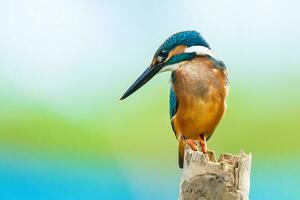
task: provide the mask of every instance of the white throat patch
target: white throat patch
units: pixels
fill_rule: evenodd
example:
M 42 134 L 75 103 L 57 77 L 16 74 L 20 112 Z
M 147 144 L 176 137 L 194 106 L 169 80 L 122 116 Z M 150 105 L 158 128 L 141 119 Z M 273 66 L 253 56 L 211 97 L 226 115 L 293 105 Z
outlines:
M 212 51 L 208 48 L 203 46 L 192 46 L 185 49 L 186 54 L 187 53 L 193 53 L 193 52 L 197 54 L 198 55 L 210 55 L 208 56 L 214 57 L 214 55 Z
M 162 68 L 159 72 L 172 71 L 174 71 L 179 68 L 180 64 L 181 63 L 174 63 L 176 64 L 168 65 Z

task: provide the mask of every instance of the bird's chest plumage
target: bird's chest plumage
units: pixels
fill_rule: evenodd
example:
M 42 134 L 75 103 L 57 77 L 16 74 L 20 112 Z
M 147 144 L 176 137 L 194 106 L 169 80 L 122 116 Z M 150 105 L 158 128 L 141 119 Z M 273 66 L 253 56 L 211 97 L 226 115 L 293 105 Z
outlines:
M 177 98 L 178 104 L 176 115 L 173 118 L 173 126 L 178 136 L 183 135 L 187 138 L 196 139 L 203 133 L 207 138 L 212 134 L 215 128 L 222 117 L 226 108 L 227 84 L 226 70 L 224 69 L 216 67 L 214 62 L 210 59 L 206 57 L 201 57 L 188 62 L 174 72 L 172 80 L 172 86 Z

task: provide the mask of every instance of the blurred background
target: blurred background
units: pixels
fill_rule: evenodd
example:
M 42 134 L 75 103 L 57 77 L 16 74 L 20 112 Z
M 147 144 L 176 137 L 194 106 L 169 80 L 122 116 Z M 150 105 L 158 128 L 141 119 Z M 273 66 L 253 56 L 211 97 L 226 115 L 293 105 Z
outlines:
M 163 41 L 173 33 L 183 30 L 198 30 L 208 42 L 219 59 L 223 60 L 228 69 L 231 84 L 227 112 L 207 146 L 217 152 L 237 153 L 242 149 L 253 154 L 250 199 L 299 199 L 300 160 L 299 155 L 300 126 L 299 121 L 300 115 L 299 68 L 300 24 L 299 1 L 294 0 L 280 1 L 262 0 L 244 1 L 230 0 L 218 1 L 186 0 L 145 1 L 59 0 L 0 0 L 0 186 L 0 200 L 28 199 L 32 200 L 121 199 L 127 200 L 168 199 L 177 199 L 181 173 L 177 163 L 177 144 L 169 122 L 168 105 L 169 73 L 160 74 L 144 87 L 125 101 L 118 101 L 122 94 L 149 64 L 155 51 Z

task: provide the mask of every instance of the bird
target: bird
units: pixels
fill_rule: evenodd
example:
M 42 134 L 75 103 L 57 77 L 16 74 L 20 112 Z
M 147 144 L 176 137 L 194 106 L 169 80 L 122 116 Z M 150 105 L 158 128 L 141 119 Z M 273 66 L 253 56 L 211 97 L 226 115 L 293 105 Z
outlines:
M 225 65 L 221 60 L 217 59 L 210 46 L 198 31 L 192 30 L 188 30 L 175 33 L 165 40 L 157 50 L 154 55 L 151 64 L 146 69 L 138 78 L 127 90 L 119 100 L 123 100 L 139 89 L 156 75 L 162 72 L 171 72 L 169 102 L 169 109 L 171 125 L 178 143 L 178 163 L 180 168 L 183 168 L 184 162 L 184 154 L 185 146 L 189 145 L 194 152 L 199 150 L 206 155 L 207 147 L 206 143 L 213 133 L 225 113 L 227 105 L 226 100 L 229 89 L 228 73 Z

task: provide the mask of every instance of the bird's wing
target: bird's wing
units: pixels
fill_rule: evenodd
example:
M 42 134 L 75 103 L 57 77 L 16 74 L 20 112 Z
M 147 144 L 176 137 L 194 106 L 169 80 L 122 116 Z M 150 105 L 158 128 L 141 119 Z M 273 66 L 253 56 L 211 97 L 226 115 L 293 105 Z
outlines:
M 177 137 L 176 135 L 176 131 L 174 127 L 173 118 L 176 114 L 178 105 L 178 101 L 174 91 L 172 87 L 170 88 L 169 103 L 169 109 L 171 122 L 172 128 L 175 134 L 175 137 Z M 178 152 L 178 158 L 179 166 L 182 170 L 183 166 L 184 148 L 185 145 L 182 140 L 179 141 Z
M 212 62 L 216 68 L 217 68 L 221 69 L 226 70 L 226 67 L 224 63 L 222 62 L 224 61 L 219 60 L 215 59 L 217 58 L 209 57 Z
M 176 113 L 178 104 L 177 99 L 177 98 L 174 91 L 172 87 L 170 89 L 169 101 L 169 105 L 170 119 L 172 119 Z
M 169 103 L 169 109 L 170 117 L 172 128 L 175 134 L 176 137 L 176 132 L 174 128 L 173 122 L 173 118 L 175 115 L 177 111 L 178 103 L 177 98 L 174 91 L 172 87 L 170 88 Z

